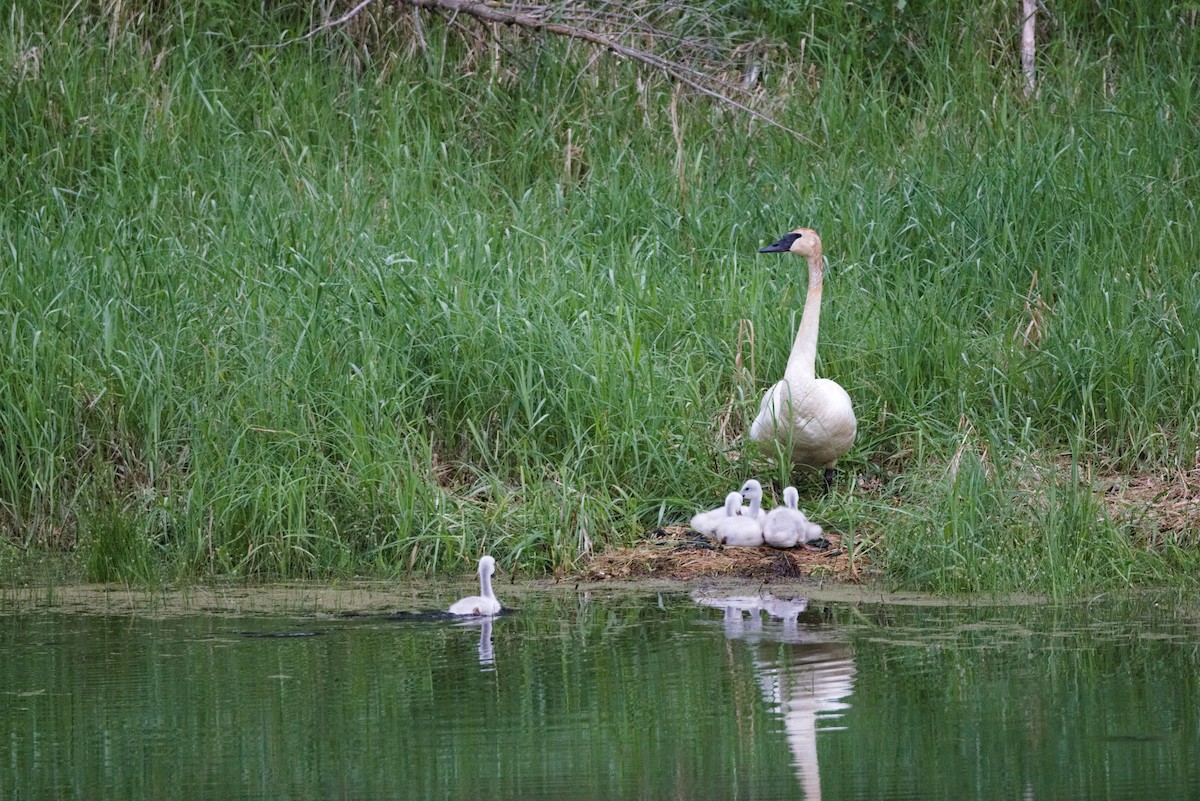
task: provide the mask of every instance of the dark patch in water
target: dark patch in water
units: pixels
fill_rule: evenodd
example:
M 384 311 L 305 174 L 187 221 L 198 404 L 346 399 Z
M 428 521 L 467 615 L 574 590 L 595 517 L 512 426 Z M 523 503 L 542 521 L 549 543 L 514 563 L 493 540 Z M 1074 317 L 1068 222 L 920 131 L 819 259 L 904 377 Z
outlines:
M 1165 737 L 1154 735 L 1110 735 L 1101 738 L 1104 742 L 1121 743 L 1145 743 L 1162 741 Z
M 383 617 L 388 620 L 407 621 L 439 621 L 443 620 L 464 621 L 484 620 L 489 616 L 483 615 L 458 615 L 442 610 L 425 610 L 421 611 L 404 611 L 387 614 Z M 494 619 L 516 613 L 518 609 L 507 607 L 502 607 L 501 611 L 495 615 L 490 616 Z

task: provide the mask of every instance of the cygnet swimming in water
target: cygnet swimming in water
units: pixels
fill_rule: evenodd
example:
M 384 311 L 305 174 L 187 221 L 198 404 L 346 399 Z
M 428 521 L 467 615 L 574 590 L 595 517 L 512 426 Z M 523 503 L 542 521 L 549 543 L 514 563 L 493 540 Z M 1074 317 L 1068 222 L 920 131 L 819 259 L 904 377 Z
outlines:
M 491 577 L 495 570 L 495 559 L 488 554 L 480 558 L 478 571 L 480 580 L 481 594 L 477 596 L 468 596 L 457 601 L 449 609 L 449 613 L 457 615 L 497 615 L 501 610 L 501 604 L 493 593 L 491 586 Z
M 740 514 L 742 494 L 738 492 L 732 492 L 727 495 L 725 504 L 726 516 L 715 528 L 714 535 L 718 542 L 730 546 L 756 547 L 764 545 L 763 530 L 759 521 L 751 517 Z

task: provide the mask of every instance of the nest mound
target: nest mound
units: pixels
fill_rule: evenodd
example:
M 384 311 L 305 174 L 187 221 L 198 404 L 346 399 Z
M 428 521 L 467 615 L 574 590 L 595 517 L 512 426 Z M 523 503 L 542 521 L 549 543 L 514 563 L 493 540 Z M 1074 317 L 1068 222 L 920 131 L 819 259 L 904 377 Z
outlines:
M 728 547 L 715 544 L 685 526 L 658 528 L 632 547 L 610 550 L 594 558 L 584 572 L 585 578 L 595 581 L 654 577 L 684 581 L 707 577 L 739 577 L 765 581 L 798 579 L 808 577 L 850 581 L 858 581 L 859 564 L 852 567 L 840 535 L 829 531 L 824 535 L 830 546 L 820 551 L 809 551 L 802 549 L 779 550 L 768 547 Z
M 1164 473 L 1127 476 L 1114 476 L 1096 483 L 1111 519 L 1129 524 L 1145 544 L 1155 546 L 1171 539 L 1184 548 L 1200 545 L 1200 460 L 1191 470 L 1176 470 Z

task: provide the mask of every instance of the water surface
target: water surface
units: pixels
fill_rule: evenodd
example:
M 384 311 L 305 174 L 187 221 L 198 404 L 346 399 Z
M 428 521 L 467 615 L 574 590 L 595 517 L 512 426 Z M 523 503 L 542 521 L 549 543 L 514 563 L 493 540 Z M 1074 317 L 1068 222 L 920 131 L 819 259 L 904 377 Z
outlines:
M 172 798 L 369 799 L 1095 799 L 1192 798 L 1200 788 L 1200 631 L 1194 618 L 1154 605 L 954 608 L 814 603 L 769 606 L 752 598 L 643 594 L 586 595 L 557 592 L 523 598 L 521 610 L 488 623 L 358 616 L 100 615 L 20 612 L 0 616 L 0 799 Z

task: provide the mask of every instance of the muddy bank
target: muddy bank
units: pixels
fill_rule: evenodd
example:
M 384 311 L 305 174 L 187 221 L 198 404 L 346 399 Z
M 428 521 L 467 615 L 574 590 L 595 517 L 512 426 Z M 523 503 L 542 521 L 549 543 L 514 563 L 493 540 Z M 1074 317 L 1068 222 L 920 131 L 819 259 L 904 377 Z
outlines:
M 89 584 L 6 588 L 0 591 L 0 614 L 22 614 L 36 611 L 110 615 L 169 616 L 189 614 L 254 615 L 325 615 L 386 613 L 442 609 L 474 586 L 467 576 L 449 581 L 438 579 L 409 579 L 393 582 L 369 581 L 318 582 L 259 585 L 200 585 L 177 588 L 136 589 L 112 585 Z M 495 588 L 498 596 L 508 605 L 518 607 L 534 596 L 549 593 L 587 594 L 593 597 L 632 593 L 689 593 L 693 591 L 738 594 L 769 592 L 777 596 L 798 595 L 817 600 L 852 603 L 872 603 L 940 605 L 1028 604 L 1043 600 L 1026 596 L 942 598 L 915 593 L 893 592 L 877 585 L 808 579 L 766 582 L 734 576 L 710 576 L 685 581 L 673 578 L 643 577 L 620 580 L 590 580 L 582 578 L 500 581 Z

